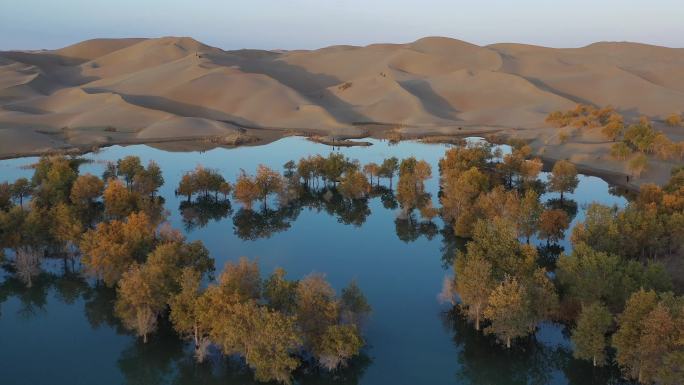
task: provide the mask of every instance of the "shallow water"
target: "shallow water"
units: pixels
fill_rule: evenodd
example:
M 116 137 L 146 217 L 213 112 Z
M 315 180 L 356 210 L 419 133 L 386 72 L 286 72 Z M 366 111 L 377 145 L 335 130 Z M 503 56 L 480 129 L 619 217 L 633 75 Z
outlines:
M 351 219 L 309 207 L 275 213 L 269 226 L 248 229 L 240 219 L 240 205 L 234 202 L 224 217 L 187 224 L 179 208 L 184 198 L 173 195 L 181 175 L 199 165 L 217 169 L 232 182 L 243 168 L 252 174 L 260 162 L 281 171 L 283 163 L 316 153 L 327 155 L 332 148 L 292 136 L 264 146 L 212 150 L 204 152 L 169 152 L 143 145 L 110 147 L 84 157 L 94 161 L 81 167 L 81 173 L 102 174 L 105 161 L 137 154 L 145 164 L 152 159 L 161 165 L 166 183 L 161 190 L 172 226 L 184 230 L 189 240 L 201 239 L 213 255 L 219 271 L 225 262 L 243 256 L 258 258 L 264 275 L 282 266 L 294 280 L 312 272 L 323 272 L 338 291 L 355 278 L 374 309 L 365 331 L 368 346 L 363 357 L 336 375 L 297 373 L 299 384 L 608 384 L 614 372 L 610 370 L 594 371 L 589 364 L 573 359 L 570 344 L 559 325 L 543 324 L 535 338 L 520 342 L 511 352 L 500 348 L 489 338 L 478 335 L 436 301 L 444 276 L 450 271 L 443 255 L 450 257 L 454 242 L 440 221 L 422 235 L 402 230 L 400 240 L 395 223 L 398 210 L 385 208 L 379 196 L 368 201 L 368 210 L 361 208 Z M 111 318 L 111 292 L 93 289 L 77 276 L 63 277 L 61 261 L 50 261 L 35 287 L 29 291 L 7 273 L 0 277 L 0 374 L 3 384 L 250 384 L 251 376 L 229 361 L 217 359 L 212 363 L 194 365 L 188 348 L 163 328 L 146 346 L 117 327 Z M 338 149 L 348 157 L 366 163 L 391 156 L 423 158 L 433 166 L 433 177 L 426 186 L 437 203 L 438 179 L 437 162 L 449 146 L 408 142 L 391 145 L 385 141 L 371 140 L 373 146 Z M 583 219 L 585 205 L 592 202 L 625 205 L 626 199 L 611 194 L 608 184 L 596 177 L 581 176 L 578 190 L 565 196 L 578 204 L 578 213 L 572 225 Z M 0 161 L 0 181 L 31 175 L 33 170 L 24 167 L 36 161 L 36 157 Z M 544 194 L 543 200 L 557 198 L 556 194 Z M 570 247 L 566 239 L 560 246 Z

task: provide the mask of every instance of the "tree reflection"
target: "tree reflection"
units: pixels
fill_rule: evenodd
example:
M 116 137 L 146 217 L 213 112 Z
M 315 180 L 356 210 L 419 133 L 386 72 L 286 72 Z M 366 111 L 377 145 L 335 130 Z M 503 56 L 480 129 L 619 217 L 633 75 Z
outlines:
M 453 333 L 453 341 L 459 349 L 458 358 L 459 368 L 457 374 L 458 380 L 467 383 L 488 385 L 508 384 L 550 384 L 554 372 L 563 366 L 563 361 L 571 357 L 569 351 L 559 347 L 553 348 L 540 343 L 533 337 L 517 342 L 515 349 L 504 349 L 494 338 L 475 331 L 455 309 L 443 314 L 445 324 L 449 325 Z
M 422 236 L 425 236 L 428 240 L 432 240 L 439 232 L 438 228 L 434 222 L 426 220 L 417 220 L 412 212 L 404 217 L 400 216 L 395 219 L 395 227 L 396 233 L 399 239 L 406 243 L 413 242 Z
M 569 222 L 572 222 L 576 216 L 578 212 L 578 205 L 576 201 L 569 199 L 565 199 L 561 201 L 560 199 L 550 199 L 546 202 L 546 206 L 550 209 L 560 209 L 565 211 L 568 216 Z
M 249 210 L 242 207 L 233 217 L 234 232 L 240 239 L 247 240 L 253 240 L 270 238 L 274 233 L 285 231 L 289 229 L 292 221 L 296 220 L 300 212 L 300 208 L 292 204 L 273 210 L 266 209 L 259 211 Z
M 133 339 L 132 344 L 120 354 L 117 364 L 125 379 L 125 383 L 129 385 L 154 385 L 170 383 L 174 372 L 175 363 L 184 357 L 183 343 L 173 332 L 171 325 L 167 322 L 162 322 L 159 326 L 158 332 L 147 343 L 143 343 L 138 339 Z
M 17 277 L 15 269 L 10 265 L 4 265 L 3 268 L 8 275 L 4 279 L 0 285 L 0 299 L 3 303 L 8 299 L 14 297 L 19 301 L 20 305 L 18 312 L 19 316 L 23 319 L 30 319 L 41 313 L 45 313 L 45 308 L 47 304 L 47 297 L 52 281 L 51 275 L 45 273 L 41 273 L 33 279 L 32 287 L 28 287 L 22 280 Z
M 442 266 L 444 269 L 448 269 L 452 268 L 457 252 L 465 252 L 468 239 L 456 235 L 454 230 L 451 225 L 446 224 L 440 231 L 442 238 L 442 245 L 440 246 Z
M 319 211 L 324 211 L 329 215 L 336 217 L 340 223 L 360 227 L 367 219 L 371 212 L 368 206 L 368 199 L 353 199 L 345 198 L 334 188 L 328 188 L 321 190 L 311 190 L 305 189 L 300 196 L 299 203 L 302 207 L 307 207 Z
M 210 220 L 219 221 L 232 214 L 232 208 L 229 200 L 219 200 L 209 197 L 201 197 L 193 201 L 181 201 L 179 208 L 185 229 L 188 233 L 195 229 L 204 227 L 208 224 Z
M 556 263 L 559 257 L 564 250 L 564 247 L 558 244 L 543 244 L 538 246 L 537 247 L 538 258 L 537 262 L 539 266 L 544 267 L 549 271 L 555 271 Z

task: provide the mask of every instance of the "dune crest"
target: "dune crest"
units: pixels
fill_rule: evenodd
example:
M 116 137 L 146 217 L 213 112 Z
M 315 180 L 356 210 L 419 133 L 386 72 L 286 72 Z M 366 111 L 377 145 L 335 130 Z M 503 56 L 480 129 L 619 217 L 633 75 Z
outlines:
M 313 50 L 276 51 L 254 50 L 224 51 L 187 37 L 167 37 L 151 39 L 93 39 L 52 51 L 0 51 L 0 155 L 16 154 L 18 149 L 37 152 L 52 147 L 220 135 L 237 131 L 308 133 L 351 137 L 369 134 L 365 126 L 382 124 L 401 128 L 404 133 L 460 134 L 462 129 L 542 129 L 548 126 L 543 122 L 550 111 L 568 109 L 577 103 L 613 106 L 627 117 L 646 115 L 657 121 L 684 108 L 684 50 L 633 43 L 601 42 L 570 50 L 508 43 L 480 46 L 445 37 L 427 37 L 408 44 L 375 44 L 363 47 L 336 46 Z

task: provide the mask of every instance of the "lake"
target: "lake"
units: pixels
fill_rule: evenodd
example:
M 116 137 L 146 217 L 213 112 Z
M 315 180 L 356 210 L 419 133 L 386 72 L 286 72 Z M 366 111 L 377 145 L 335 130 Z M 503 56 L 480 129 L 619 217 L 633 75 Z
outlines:
M 144 164 L 153 159 L 163 168 L 165 183 L 161 190 L 172 226 L 183 230 L 189 240 L 202 240 L 216 261 L 218 272 L 226 261 L 245 256 L 258 259 L 264 276 L 283 266 L 292 280 L 314 272 L 322 272 L 338 291 L 355 279 L 374 308 L 363 332 L 368 344 L 363 355 L 339 373 L 296 373 L 298 384 L 607 384 L 616 381 L 615 368 L 594 370 L 589 363 L 572 359 L 572 345 L 562 327 L 544 323 L 533 339 L 521 341 L 509 352 L 495 344 L 492 338 L 479 335 L 437 300 L 444 276 L 451 273 L 450 260 L 456 247 L 463 244 L 438 218 L 431 227 L 409 228 L 396 223 L 399 208 L 392 209 L 383 196 L 370 199 L 367 207 L 339 208 L 332 202 L 315 202 L 282 212 L 275 210 L 263 218 L 245 218 L 238 203 L 210 211 L 180 205 L 186 198 L 173 195 L 181 176 L 198 165 L 216 169 L 233 183 L 242 168 L 252 174 L 260 163 L 281 171 L 283 163 L 313 154 L 329 155 L 333 148 L 294 136 L 261 146 L 189 152 L 171 152 L 144 145 L 114 146 L 83 156 L 92 161 L 81 166 L 81 172 L 101 175 L 106 161 L 137 154 Z M 252 384 L 252 375 L 230 361 L 214 357 L 210 362 L 194 365 L 191 347 L 177 339 L 164 324 L 146 345 L 117 326 L 111 311 L 112 291 L 94 288 L 76 274 L 63 275 L 62 260 L 47 260 L 44 272 L 30 290 L 5 271 L 0 278 L 0 383 L 16 385 L 65 384 Z M 334 149 L 362 163 L 379 162 L 392 155 L 401 159 L 410 156 L 430 162 L 434 176 L 425 184 L 437 204 L 438 182 L 438 161 L 449 146 L 408 141 L 396 144 L 370 139 L 372 146 Z M 587 203 L 624 206 L 626 198 L 612 194 L 610 186 L 598 177 L 582 176 L 576 192 L 565 196 L 577 202 L 578 212 L 572 225 L 582 220 Z M 0 160 L 0 182 L 33 175 L 28 166 L 38 158 Z M 542 201 L 558 197 L 550 192 L 542 197 Z M 568 238 L 560 243 L 568 251 Z

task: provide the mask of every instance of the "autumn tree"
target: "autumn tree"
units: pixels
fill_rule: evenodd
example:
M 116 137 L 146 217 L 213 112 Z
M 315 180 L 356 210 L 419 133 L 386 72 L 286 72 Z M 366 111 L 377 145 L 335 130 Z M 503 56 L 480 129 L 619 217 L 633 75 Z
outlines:
M 208 335 L 209 331 L 207 325 L 201 319 L 203 309 L 202 292 L 200 287 L 201 281 L 201 273 L 191 267 L 187 267 L 182 270 L 179 280 L 180 291 L 169 300 L 170 312 L 170 319 L 173 324 L 175 330 L 184 337 L 192 339 L 194 343 L 196 359 L 201 363 L 204 359 L 209 340 Z
M 2 182 L 0 185 L 0 211 L 5 211 L 10 209 L 13 204 L 12 199 L 12 186 L 7 182 Z
M 651 151 L 653 143 L 657 133 L 653 128 L 650 122 L 646 119 L 642 118 L 638 123 L 630 126 L 626 131 L 624 135 L 624 141 L 632 148 L 642 153 L 647 153 Z
M 261 193 L 260 189 L 255 180 L 255 179 L 247 175 L 243 170 L 240 174 L 235 184 L 233 192 L 233 197 L 244 206 L 246 210 L 252 210 L 253 202 L 259 198 Z
M 77 177 L 78 163 L 63 157 L 42 157 L 35 166 L 35 170 L 32 179 L 32 183 L 36 188 L 33 194 L 37 205 L 44 207 L 49 207 L 58 203 L 67 201 L 69 197 L 72 186 Z
M 610 117 L 608 122 L 602 129 L 602 134 L 608 138 L 609 140 L 614 141 L 621 135 L 624 129 L 624 120 L 621 115 L 615 114 Z
M 73 207 L 63 203 L 59 203 L 50 210 L 50 219 L 52 224 L 51 229 L 51 234 L 64 250 L 74 253 L 79 242 L 83 231 L 83 225 L 77 216 Z
M 491 264 L 492 274 L 495 280 L 499 281 L 508 275 L 522 277 L 530 276 L 533 271 L 537 257 L 536 248 L 518 242 L 517 232 L 514 225 L 509 221 L 502 218 L 495 218 L 491 220 L 478 220 L 475 226 L 472 240 L 466 246 L 468 258 L 481 257 Z
M 22 282 L 24 282 L 28 288 L 32 288 L 35 277 L 39 275 L 41 271 L 41 264 L 43 257 L 43 251 L 32 247 L 19 247 L 15 252 L 15 259 L 13 264 L 18 276 Z
M 164 184 L 164 180 L 161 169 L 157 163 L 151 160 L 148 164 L 147 168 L 140 168 L 133 178 L 132 183 L 133 189 L 143 196 L 148 196 L 153 197 L 158 190 Z
M 219 284 L 222 290 L 228 294 L 234 295 L 244 301 L 251 299 L 256 300 L 261 297 L 261 289 L 262 285 L 259 267 L 257 261 L 250 261 L 245 257 L 241 257 L 237 263 L 229 261 L 225 264 L 224 269 L 219 278 Z
M 18 178 L 11 186 L 11 194 L 13 198 L 19 200 L 19 205 L 23 207 L 23 199 L 31 194 L 33 190 L 31 184 L 28 179 L 24 178 Z
M 377 184 L 379 185 L 380 170 L 381 170 L 380 166 L 376 163 L 372 162 L 363 166 L 363 172 L 368 175 L 368 179 L 370 182 L 371 188 L 373 183 L 373 178 L 378 178 L 378 180 Z
M 638 154 L 630 160 L 628 164 L 628 168 L 634 177 L 639 178 L 644 171 L 648 166 L 648 157 L 644 154 Z
M 572 330 L 572 340 L 575 346 L 573 354 L 576 358 L 581 359 L 591 360 L 594 366 L 603 366 L 606 360 L 606 349 L 608 345 L 607 335 L 613 323 L 612 315 L 608 309 L 598 301 L 589 305 L 584 306 L 577 321 L 576 327 Z
M 518 281 L 515 277 L 506 277 L 500 284 L 493 289 L 488 299 L 488 304 L 484 311 L 484 316 L 490 321 L 490 325 L 485 329 L 486 333 L 495 335 L 507 348 L 511 347 L 512 340 L 528 335 L 531 332 L 529 318 L 529 306 L 525 289 Z
M 87 273 L 103 281 L 108 286 L 113 287 L 123 274 L 136 261 L 142 261 L 147 254 L 152 249 L 154 238 L 154 229 L 150 222 L 149 217 L 143 213 L 132 213 L 125 221 L 114 220 L 98 224 L 96 228 L 84 233 L 79 245 L 82 255 L 82 262 Z
M 391 157 L 383 160 L 380 166 L 379 175 L 382 177 L 389 179 L 389 188 L 392 189 L 393 187 L 393 179 L 395 175 L 399 169 L 399 160 L 395 157 Z
M 84 208 L 90 207 L 96 199 L 102 196 L 104 189 L 104 182 L 98 177 L 88 173 L 83 175 L 78 176 L 73 185 L 70 194 L 70 200 L 75 205 Z
M 117 161 L 117 176 L 123 177 L 126 183 L 126 187 L 130 189 L 136 174 L 144 170 L 139 157 L 135 156 L 127 156 Z
M 227 200 L 233 189 L 233 187 L 228 181 L 220 183 L 220 184 L 218 188 L 218 192 L 219 192 L 224 196 L 224 200 Z
M 138 336 L 143 338 L 143 342 L 146 343 L 148 339 L 148 335 L 155 331 L 159 315 L 166 305 L 165 294 L 155 278 L 154 274 L 147 265 L 143 265 L 133 264 L 127 271 L 123 273 L 117 287 L 117 299 L 115 305 L 115 311 L 117 315 L 128 329 L 135 331 Z
M 348 170 L 343 176 L 338 187 L 338 189 L 344 197 L 352 199 L 364 199 L 370 191 L 371 186 L 363 173 L 357 170 Z
M 648 373 L 649 365 L 647 353 L 653 348 L 650 346 L 641 346 L 642 338 L 652 331 L 646 329 L 645 321 L 651 312 L 655 309 L 658 304 L 658 299 L 655 291 L 648 291 L 640 290 L 632 295 L 627 302 L 624 312 L 618 318 L 618 330 L 613 336 L 613 346 L 617 349 L 616 359 L 626 376 L 633 379 L 637 379 L 641 383 L 650 383 L 652 373 Z
M 290 281 L 285 278 L 286 273 L 284 269 L 278 267 L 271 276 L 264 281 L 263 286 L 263 296 L 269 308 L 287 314 L 294 314 L 296 303 L 296 297 L 298 282 L 296 281 Z
M 182 176 L 176 191 L 177 194 L 186 196 L 189 203 L 193 195 L 197 191 L 197 187 L 195 178 L 194 178 L 192 173 L 186 173 Z
M 441 211 L 443 217 L 454 225 L 454 230 L 457 235 L 467 237 L 472 235 L 472 229 L 476 219 L 476 212 L 474 211 L 475 201 L 481 193 L 488 190 L 490 185 L 490 181 L 488 176 L 475 167 L 472 167 L 459 173 L 451 172 L 443 172 L 440 200 L 442 207 Z
M 103 193 L 103 198 L 105 210 L 105 215 L 110 218 L 114 218 L 119 219 L 124 218 L 133 212 L 137 210 L 138 206 L 137 198 L 137 194 L 127 189 L 119 179 L 110 179 Z
M 666 124 L 671 127 L 681 126 L 682 124 L 682 119 L 680 114 L 672 114 L 666 118 L 665 121 Z
M 455 261 L 455 290 L 461 301 L 460 306 L 471 321 L 475 323 L 475 329 L 479 331 L 482 317 L 487 306 L 490 294 L 495 286 L 495 282 L 492 276 L 492 265 L 483 256 L 476 254 L 465 254 L 459 253 Z
M 614 158 L 621 160 L 626 160 L 628 156 L 632 154 L 632 149 L 624 142 L 620 142 L 613 144 L 611 147 L 611 156 Z
M 304 338 L 305 344 L 314 348 L 329 326 L 336 324 L 339 314 L 339 304 L 335 298 L 335 293 L 330 285 L 321 274 L 311 274 L 300 281 L 297 287 L 296 306 L 297 321 L 301 328 Z
M 565 230 L 569 227 L 569 218 L 565 210 L 559 209 L 553 209 L 549 210 L 544 210 L 539 217 L 539 238 L 547 240 L 547 245 L 551 242 L 557 242 L 563 239 Z
M 364 341 L 359 333 L 356 325 L 352 324 L 336 324 L 328 327 L 320 338 L 313 352 L 317 357 L 319 365 L 328 370 L 334 370 L 340 367 L 344 367 L 351 358 L 357 355 L 364 344 Z
M 528 185 L 537 180 L 538 177 L 541 172 L 543 167 L 543 163 L 541 159 L 537 158 L 525 160 L 521 163 L 520 168 L 520 175 L 522 180 L 524 184 Z
M 257 187 L 258 194 L 258 198 L 262 200 L 264 208 L 267 208 L 267 199 L 270 195 L 279 193 L 284 187 L 284 182 L 282 176 L 275 171 L 264 165 L 259 165 L 254 180 Z
M 550 190 L 560 193 L 560 198 L 562 203 L 564 193 L 572 193 L 576 188 L 579 183 L 576 167 L 573 164 L 565 160 L 560 160 L 555 163 L 549 178 L 549 186 Z
M 226 355 L 237 355 L 242 356 L 249 367 L 253 369 L 257 381 L 275 381 L 285 384 L 292 384 L 292 373 L 299 365 L 299 360 L 292 354 L 301 344 L 297 332 L 294 318 L 258 305 L 255 301 L 237 302 L 232 302 L 226 297 L 220 297 L 218 301 L 214 300 L 214 306 L 218 305 L 216 316 L 212 318 L 212 326 L 211 337 Z
M 404 213 L 410 217 L 410 213 L 415 209 L 426 205 L 430 199 L 429 194 L 425 192 L 424 182 L 431 177 L 431 169 L 428 163 L 424 161 L 418 161 L 412 157 L 402 160 L 400 167 L 400 177 L 397 189 L 397 199 Z
M 542 205 L 539 199 L 539 195 L 532 189 L 526 191 L 524 196 L 520 201 L 517 220 L 517 226 L 519 235 L 526 238 L 526 242 L 529 244 L 530 239 L 539 229 L 540 216 L 544 210 Z

